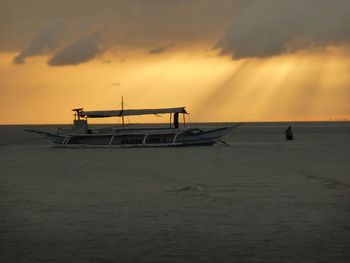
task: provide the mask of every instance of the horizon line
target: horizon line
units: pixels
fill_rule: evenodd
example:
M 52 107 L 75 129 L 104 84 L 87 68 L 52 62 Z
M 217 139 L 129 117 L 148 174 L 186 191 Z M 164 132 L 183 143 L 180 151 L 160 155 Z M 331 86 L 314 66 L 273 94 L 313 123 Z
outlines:
M 295 123 L 304 123 L 309 122 L 313 123 L 322 122 L 335 122 L 333 123 L 340 122 L 350 122 L 350 120 L 348 119 L 331 119 L 327 120 L 276 120 L 254 121 L 209 121 L 205 122 L 201 121 L 195 122 L 190 122 L 186 123 L 186 125 L 197 124 L 213 124 L 234 123 L 286 123 L 290 122 Z M 0 123 L 0 126 L 18 126 L 39 125 L 72 125 L 71 121 L 70 123 Z M 169 122 L 162 122 L 158 123 L 154 122 L 146 122 L 142 123 L 138 123 L 124 124 L 127 125 L 156 125 L 169 124 Z M 115 123 L 89 123 L 89 125 L 121 125 L 123 124 Z

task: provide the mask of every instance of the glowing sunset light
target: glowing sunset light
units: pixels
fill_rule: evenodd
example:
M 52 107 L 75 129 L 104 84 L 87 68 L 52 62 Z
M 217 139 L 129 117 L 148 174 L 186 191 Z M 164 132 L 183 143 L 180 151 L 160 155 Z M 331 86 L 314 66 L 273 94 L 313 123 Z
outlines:
M 350 98 L 349 90 L 350 79 L 345 73 L 350 67 L 346 54 L 342 57 L 331 52 L 324 51 L 319 53 L 304 53 L 287 55 L 268 59 L 250 60 L 243 62 L 238 70 L 234 71 L 225 83 L 213 90 L 202 104 L 212 106 L 205 108 L 211 116 L 218 114 L 224 118 L 225 114 L 230 113 L 232 119 L 266 120 L 325 120 L 331 118 L 348 118 L 349 114 L 343 106 Z M 216 109 L 214 115 L 209 113 Z M 326 111 L 335 113 L 327 114 Z

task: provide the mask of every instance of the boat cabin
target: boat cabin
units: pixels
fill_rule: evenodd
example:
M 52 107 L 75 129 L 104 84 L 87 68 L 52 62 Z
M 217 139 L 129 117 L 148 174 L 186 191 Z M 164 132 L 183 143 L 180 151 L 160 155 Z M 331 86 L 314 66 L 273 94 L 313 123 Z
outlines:
M 183 127 L 185 128 L 186 124 L 186 120 L 185 115 L 188 114 L 185 109 L 185 107 L 179 107 L 177 108 L 169 108 L 147 109 L 140 109 L 116 110 L 94 111 L 83 111 L 83 108 L 74 109 L 71 111 L 75 112 L 75 116 L 73 124 L 73 132 L 77 134 L 88 134 L 91 132 L 88 127 L 88 118 L 97 118 L 118 117 L 122 117 L 122 128 L 125 128 L 124 118 L 125 116 L 142 115 L 154 115 L 158 116 L 160 114 L 169 114 L 170 116 L 169 128 L 179 129 L 180 124 L 179 119 L 179 115 L 182 114 L 183 118 Z

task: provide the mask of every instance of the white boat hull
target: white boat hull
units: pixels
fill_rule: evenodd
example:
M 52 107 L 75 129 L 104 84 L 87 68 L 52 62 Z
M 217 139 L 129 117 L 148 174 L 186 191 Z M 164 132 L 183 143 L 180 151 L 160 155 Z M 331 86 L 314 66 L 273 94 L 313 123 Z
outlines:
M 143 147 L 172 147 L 195 146 L 209 146 L 217 143 L 224 134 L 228 132 L 229 127 L 224 127 L 205 131 L 197 128 L 195 129 L 119 129 L 109 133 L 102 133 L 72 134 L 64 136 L 34 131 L 46 136 L 54 143 L 56 144 L 55 147 L 64 148 L 86 148 L 91 147 L 98 148 L 113 147 L 120 148 Z

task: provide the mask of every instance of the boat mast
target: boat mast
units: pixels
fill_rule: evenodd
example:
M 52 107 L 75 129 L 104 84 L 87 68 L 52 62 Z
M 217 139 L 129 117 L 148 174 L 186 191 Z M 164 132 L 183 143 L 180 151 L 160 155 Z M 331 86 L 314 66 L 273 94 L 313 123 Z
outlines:
M 121 112 L 122 122 L 122 126 L 124 129 L 124 117 L 123 113 L 124 107 L 123 97 L 122 95 L 121 104 L 121 110 L 122 108 Z

